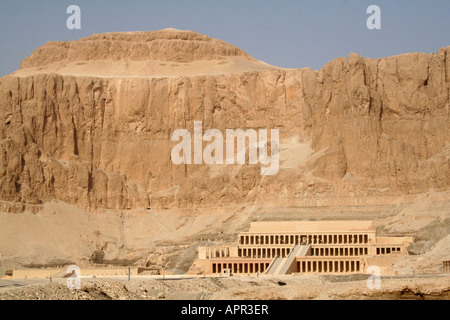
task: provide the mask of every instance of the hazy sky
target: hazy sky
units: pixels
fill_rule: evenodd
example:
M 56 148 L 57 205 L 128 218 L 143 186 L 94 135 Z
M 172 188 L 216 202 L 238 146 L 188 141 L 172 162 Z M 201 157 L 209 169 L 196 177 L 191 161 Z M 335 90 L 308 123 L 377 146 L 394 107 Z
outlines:
M 276 66 L 291 68 L 309 67 L 318 69 L 334 58 L 356 52 L 366 57 L 375 58 L 394 55 L 407 52 L 436 52 L 439 48 L 450 45 L 450 0 L 417 1 L 413 0 L 313 0 L 309 1 L 291 0 L 266 1 L 262 0 L 131 0 L 127 1 L 109 0 L 0 0 L 0 77 L 19 68 L 20 62 L 38 47 L 49 41 L 73 40 L 93 34 L 115 31 L 143 31 L 164 29 L 168 27 L 199 32 L 223 40 L 239 47 L 254 57 Z M 381 30 L 369 30 L 366 26 L 366 20 L 370 15 L 366 13 L 367 6 L 377 4 L 381 9 Z M 65 22 L 69 16 L 66 12 L 67 7 L 74 4 L 81 8 L 81 30 L 68 30 Z

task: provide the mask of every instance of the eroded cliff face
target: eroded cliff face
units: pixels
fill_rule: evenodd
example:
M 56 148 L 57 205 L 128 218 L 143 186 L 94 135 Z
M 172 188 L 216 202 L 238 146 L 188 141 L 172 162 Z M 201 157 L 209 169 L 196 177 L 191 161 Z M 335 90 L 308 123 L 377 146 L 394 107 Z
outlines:
M 134 61 L 147 61 L 152 60 L 174 62 L 191 62 L 199 60 L 210 60 L 223 59 L 227 57 L 244 57 L 250 60 L 255 60 L 242 50 L 226 42 L 193 32 L 169 28 L 160 31 L 138 32 L 115 32 L 103 34 L 95 34 L 77 41 L 65 42 L 50 42 L 39 48 L 29 57 L 23 60 L 21 68 L 42 67 L 57 62 L 67 63 L 84 61 L 107 60 L 117 61 L 121 60 Z
M 449 110 L 450 46 L 434 54 L 413 53 L 381 59 L 366 59 L 356 54 L 334 60 L 317 72 L 310 69 L 287 70 L 269 66 L 248 56 L 239 49 L 197 34 L 167 30 L 160 33 L 97 35 L 88 40 L 88 57 L 82 43 L 48 44 L 26 59 L 19 71 L 0 79 L 0 210 L 5 211 L 39 210 L 39 204 L 56 199 L 87 209 L 106 208 L 111 209 L 208 207 L 231 205 L 286 205 L 355 204 L 369 200 L 387 202 L 391 196 L 405 196 L 430 190 L 448 190 L 450 185 L 450 117 Z M 171 134 L 176 129 L 185 128 L 192 132 L 194 121 L 203 121 L 203 131 L 215 127 L 223 132 L 227 129 L 280 128 L 280 170 L 275 176 L 261 176 L 259 165 L 174 165 L 171 160 Z M 121 56 L 128 62 L 148 60 L 166 70 L 152 73 L 153 67 L 134 74 L 133 68 L 125 69 L 121 76 L 114 76 L 114 63 L 123 63 Z M 174 74 L 177 68 L 161 61 L 183 61 L 190 64 L 182 76 L 163 76 L 164 72 Z M 108 76 L 95 76 L 98 60 L 109 67 Z M 135 46 L 142 48 L 138 58 L 132 58 Z M 195 62 L 209 63 L 197 70 Z M 96 60 L 96 48 L 102 48 L 100 58 Z M 58 47 L 57 54 L 51 55 L 52 47 Z M 180 58 L 180 52 L 186 52 L 186 58 Z M 45 65 L 56 65 L 47 71 Z M 225 72 L 228 63 L 232 72 Z

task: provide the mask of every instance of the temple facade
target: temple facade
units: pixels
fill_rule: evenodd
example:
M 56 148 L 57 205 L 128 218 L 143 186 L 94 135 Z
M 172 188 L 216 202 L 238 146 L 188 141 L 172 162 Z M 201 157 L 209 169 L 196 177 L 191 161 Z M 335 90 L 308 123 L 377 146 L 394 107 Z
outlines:
M 249 231 L 237 234 L 237 242 L 225 245 L 202 246 L 198 248 L 198 258 L 189 272 L 194 273 L 215 274 L 230 273 L 235 275 L 262 274 L 342 274 L 365 273 L 368 265 L 381 265 L 386 270 L 393 261 L 400 256 L 408 254 L 407 248 L 413 241 L 412 237 L 378 237 L 371 221 L 285 221 L 281 222 L 252 222 Z

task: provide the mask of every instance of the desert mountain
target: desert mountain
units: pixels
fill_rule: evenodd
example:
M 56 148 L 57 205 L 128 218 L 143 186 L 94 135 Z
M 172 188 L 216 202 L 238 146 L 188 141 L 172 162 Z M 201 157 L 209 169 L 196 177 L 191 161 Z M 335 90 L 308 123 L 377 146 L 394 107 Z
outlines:
M 389 203 L 400 196 L 406 198 L 431 190 L 448 190 L 450 183 L 450 119 L 449 108 L 450 46 L 435 53 L 410 53 L 382 59 L 367 59 L 353 53 L 347 58 L 338 58 L 316 71 L 309 69 L 282 69 L 260 62 L 234 46 L 191 31 L 166 29 L 161 31 L 102 34 L 71 42 L 50 42 L 39 48 L 23 62 L 19 70 L 0 79 L 0 148 L 1 210 L 18 213 L 26 208 L 37 211 L 43 203 L 56 199 L 85 209 L 180 208 L 223 206 L 232 204 L 253 205 L 315 205 Z M 203 129 L 280 128 L 280 170 L 276 176 L 260 176 L 258 165 L 174 165 L 170 158 L 172 132 L 180 127 L 192 130 L 194 121 L 203 121 Z
M 173 29 L 165 29 L 160 31 L 98 34 L 76 41 L 68 42 L 50 42 L 39 48 L 29 57 L 23 61 L 20 69 L 13 74 L 22 76 L 34 74 L 57 73 L 63 75 L 70 75 L 104 77 L 170 77 L 223 74 L 250 71 L 259 71 L 279 68 L 268 65 L 251 57 L 239 48 L 219 40 L 190 31 L 184 31 Z
M 144 264 L 167 264 L 174 270 L 187 271 L 196 255 L 195 248 L 201 239 L 231 239 L 252 220 L 327 219 L 374 219 L 378 228 L 384 232 L 417 235 L 412 253 L 428 252 L 429 258 L 414 262 L 425 268 L 439 268 L 443 256 L 448 253 L 450 201 L 450 46 L 435 53 L 410 53 L 381 59 L 367 59 L 353 53 L 347 58 L 337 58 L 319 70 L 278 68 L 258 61 L 234 46 L 191 31 L 167 29 L 161 31 L 101 34 L 70 42 L 49 42 L 23 61 L 19 70 L 0 79 L 0 270 L 18 265 L 52 265 L 88 260 L 100 256 L 106 261 L 140 261 Z M 179 128 L 192 132 L 195 121 L 202 121 L 202 129 L 280 129 L 280 160 L 278 173 L 271 176 L 260 175 L 260 164 L 210 165 L 202 164 L 176 165 L 171 161 L 172 133 Z

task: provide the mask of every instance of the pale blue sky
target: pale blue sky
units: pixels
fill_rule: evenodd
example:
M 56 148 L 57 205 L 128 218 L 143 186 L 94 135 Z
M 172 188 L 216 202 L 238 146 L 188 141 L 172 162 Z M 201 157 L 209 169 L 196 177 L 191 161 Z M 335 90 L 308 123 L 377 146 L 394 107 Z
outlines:
M 262 0 L 157 0 L 132 0 L 128 1 L 108 0 L 0 0 L 0 77 L 17 69 L 24 58 L 31 54 L 33 50 L 49 41 L 73 40 L 93 34 L 115 31 L 138 31 L 157 30 L 169 27 L 199 32 L 228 42 L 241 48 L 256 58 L 277 66 L 291 68 L 309 67 L 318 69 L 334 58 L 355 52 L 367 57 L 374 58 L 394 55 L 407 52 L 436 52 L 439 48 L 450 45 L 450 0 L 419 1 L 415 0 L 313 0 L 309 1 L 291 0 L 266 1 Z M 82 30 L 67 30 L 66 25 L 66 8 L 73 4 L 80 6 L 82 13 Z M 371 3 L 381 7 L 381 30 L 368 30 L 366 26 L 366 9 Z

